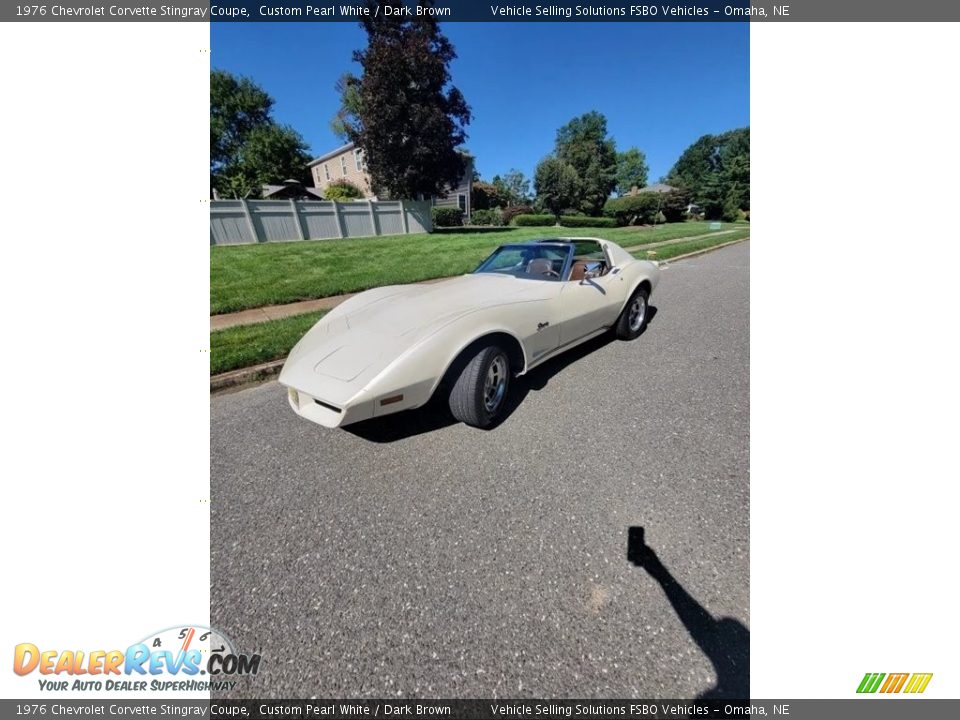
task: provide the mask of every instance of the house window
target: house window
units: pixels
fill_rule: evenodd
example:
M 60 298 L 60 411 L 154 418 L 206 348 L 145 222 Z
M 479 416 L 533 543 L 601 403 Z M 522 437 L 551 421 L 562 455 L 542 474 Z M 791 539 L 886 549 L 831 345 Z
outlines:
M 324 164 L 323 169 L 324 167 L 325 179 L 329 182 L 331 178 L 329 169 L 328 164 Z
M 458 202 L 459 208 L 462 212 L 466 212 L 466 198 L 465 194 L 458 194 Z
M 342 173 L 343 177 L 347 175 L 347 165 L 346 156 L 344 155 L 340 157 L 340 158 Z
M 363 172 L 364 166 L 362 156 L 362 150 L 358 148 L 354 150 L 355 167 L 358 172 Z

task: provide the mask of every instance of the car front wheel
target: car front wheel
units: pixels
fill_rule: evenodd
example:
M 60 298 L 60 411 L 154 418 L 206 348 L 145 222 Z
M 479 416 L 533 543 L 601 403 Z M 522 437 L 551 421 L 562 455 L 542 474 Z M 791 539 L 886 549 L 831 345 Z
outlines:
M 617 337 L 624 340 L 632 340 L 641 334 L 648 320 L 648 307 L 649 291 L 644 287 L 640 287 L 630 298 L 623 310 L 616 326 Z
M 511 374 L 509 358 L 503 348 L 493 345 L 481 349 L 464 367 L 455 381 L 449 396 L 449 407 L 455 419 L 473 427 L 484 428 L 490 427 L 503 408 L 506 399 Z

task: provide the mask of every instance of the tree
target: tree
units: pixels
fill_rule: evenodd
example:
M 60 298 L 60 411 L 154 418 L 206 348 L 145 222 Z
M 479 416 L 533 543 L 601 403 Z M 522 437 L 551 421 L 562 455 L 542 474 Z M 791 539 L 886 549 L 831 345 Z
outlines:
M 346 142 L 349 138 L 349 128 L 358 122 L 361 115 L 361 104 L 360 79 L 351 73 L 346 73 L 337 80 L 334 87 L 341 99 L 341 106 L 330 122 L 330 127 L 333 133 Z
M 487 183 L 481 181 L 473 183 L 472 187 L 471 204 L 471 208 L 477 210 L 483 210 L 487 209 L 507 206 L 508 202 L 506 191 L 495 183 Z
M 526 204 L 530 198 L 530 182 L 520 170 L 512 169 L 503 176 L 498 175 L 493 178 L 492 182 L 507 199 L 507 206 L 519 204 Z
M 534 180 L 538 203 L 557 217 L 567 208 L 571 207 L 581 195 L 580 179 L 574 165 L 556 156 L 548 156 L 539 163 L 536 169 Z
M 595 216 L 600 214 L 606 201 L 617 184 L 617 154 L 614 140 L 607 135 L 607 124 L 605 116 L 596 111 L 591 111 L 571 120 L 557 131 L 555 155 L 573 167 L 579 179 L 579 189 L 573 205 L 589 215 Z
M 647 186 L 649 169 L 646 160 L 645 154 L 637 148 L 633 147 L 617 154 L 616 187 L 618 195 L 622 196 L 630 191 L 634 187 L 641 188 Z
M 211 110 L 210 129 L 211 133 L 210 150 L 211 172 L 231 160 L 254 128 L 270 122 L 270 114 L 273 104 L 272 98 L 249 78 L 235 76 L 225 71 L 212 70 L 210 81 L 210 96 Z
M 471 118 L 469 107 L 460 91 L 451 84 L 449 65 L 456 55 L 453 45 L 440 31 L 436 21 L 429 18 L 405 18 L 401 0 L 379 0 L 380 12 L 363 18 L 361 24 L 368 37 L 366 50 L 354 52 L 354 60 L 362 66 L 360 77 L 347 76 L 341 89 L 341 111 L 338 115 L 347 138 L 364 150 L 365 160 L 375 188 L 397 198 L 412 198 L 421 195 L 438 195 L 461 180 L 467 162 L 458 149 L 466 139 L 465 129 Z M 387 7 L 398 12 L 385 13 Z
M 306 166 L 310 159 L 306 145 L 301 136 L 290 127 L 278 125 L 269 115 L 274 102 L 271 97 L 248 78 L 238 78 L 226 72 L 215 70 L 211 72 L 211 185 L 221 194 L 228 197 L 258 196 L 262 185 L 279 183 L 291 178 L 303 182 L 310 181 Z
M 267 123 L 254 128 L 231 160 L 218 171 L 215 187 L 223 194 L 237 197 L 258 196 L 262 185 L 279 183 L 287 179 L 294 179 L 304 183 L 309 181 L 306 166 L 310 159 L 305 143 L 299 135 L 290 127 Z
M 711 219 L 734 216 L 734 209 L 749 209 L 750 186 L 749 128 L 740 128 L 717 135 L 704 135 L 684 151 L 668 175 L 667 182 L 672 185 L 682 185 L 690 191 L 695 202 L 703 206 L 706 217 Z

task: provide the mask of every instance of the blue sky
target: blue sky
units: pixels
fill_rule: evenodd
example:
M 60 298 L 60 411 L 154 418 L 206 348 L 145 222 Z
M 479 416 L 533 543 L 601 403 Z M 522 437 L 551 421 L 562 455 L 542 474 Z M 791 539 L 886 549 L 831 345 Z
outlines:
M 690 23 L 444 23 L 441 27 L 454 44 L 459 57 L 451 66 L 453 81 L 464 94 L 474 114 L 466 147 L 477 157 L 477 166 L 485 180 L 516 166 L 531 178 L 537 162 L 552 151 L 557 129 L 573 117 L 595 108 L 603 113 L 620 150 L 636 145 L 647 154 L 651 183 L 666 173 L 682 151 L 701 135 L 749 125 L 749 23 Z M 346 71 L 360 72 L 350 55 L 366 43 L 361 27 L 351 23 L 211 23 L 212 67 L 251 77 L 275 99 L 274 118 L 302 133 L 316 156 L 341 144 L 328 125 L 339 104 L 333 83 Z

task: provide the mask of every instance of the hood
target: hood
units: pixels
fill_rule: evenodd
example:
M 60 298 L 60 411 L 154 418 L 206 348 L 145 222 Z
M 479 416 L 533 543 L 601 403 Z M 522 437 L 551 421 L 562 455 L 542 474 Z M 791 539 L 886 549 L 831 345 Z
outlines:
M 385 288 L 368 302 L 352 307 L 343 314 L 348 329 L 361 330 L 385 337 L 396 338 L 407 336 L 434 325 L 441 324 L 468 313 L 488 307 L 541 299 L 545 296 L 542 283 L 502 275 L 484 274 L 472 274 L 434 283 L 418 284 Z
M 550 289 L 545 283 L 492 274 L 472 274 L 434 283 L 384 287 L 359 294 L 318 322 L 300 341 L 291 353 L 280 375 L 280 382 L 335 404 L 345 403 L 402 354 L 446 325 L 481 309 L 521 302 L 534 302 L 546 299 Z

